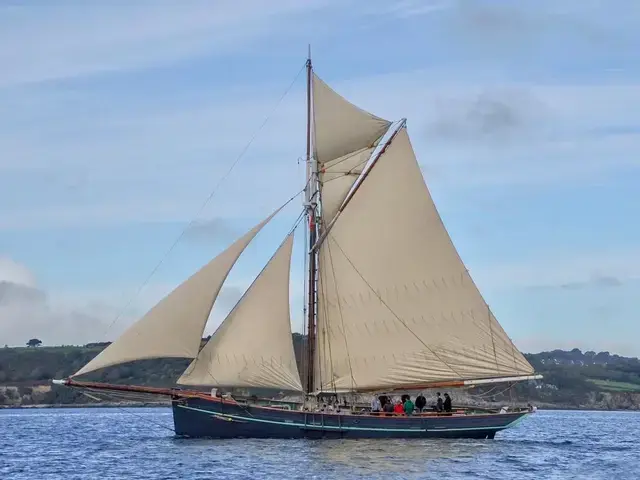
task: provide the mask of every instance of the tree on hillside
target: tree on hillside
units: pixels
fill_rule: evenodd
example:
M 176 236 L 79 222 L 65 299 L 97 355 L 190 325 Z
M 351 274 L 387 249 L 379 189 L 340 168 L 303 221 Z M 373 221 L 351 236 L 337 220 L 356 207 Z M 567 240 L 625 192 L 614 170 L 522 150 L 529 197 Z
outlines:
M 42 341 L 36 338 L 32 338 L 25 344 L 29 347 L 36 347 L 41 345 L 42 343 Z

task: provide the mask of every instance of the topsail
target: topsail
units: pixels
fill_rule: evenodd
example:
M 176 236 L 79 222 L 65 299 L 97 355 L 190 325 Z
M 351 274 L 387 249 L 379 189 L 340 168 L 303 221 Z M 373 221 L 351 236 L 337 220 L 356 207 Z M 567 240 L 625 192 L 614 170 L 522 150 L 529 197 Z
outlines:
M 313 74 L 312 80 L 313 90 L 313 114 L 315 157 L 320 165 L 363 148 L 372 146 L 387 130 L 392 123 L 378 117 L 355 106 L 339 95 L 317 76 Z

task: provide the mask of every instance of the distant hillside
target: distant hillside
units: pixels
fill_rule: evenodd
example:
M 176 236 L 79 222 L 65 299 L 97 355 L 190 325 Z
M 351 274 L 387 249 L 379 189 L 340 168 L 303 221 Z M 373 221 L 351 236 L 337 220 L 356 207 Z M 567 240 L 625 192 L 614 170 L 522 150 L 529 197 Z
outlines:
M 578 348 L 570 351 L 557 350 L 525 355 L 537 371 L 544 375 L 544 379 L 536 384 L 529 383 L 518 386 L 518 392 L 534 400 L 542 401 L 546 403 L 577 407 L 602 408 L 640 409 L 640 359 L 630 358 L 604 352 L 597 353 L 592 351 L 582 353 Z
M 511 391 L 503 392 L 504 388 L 479 388 L 457 394 L 460 399 L 481 399 L 486 402 L 529 401 L 546 407 L 616 409 L 640 409 L 640 360 L 611 354 L 607 352 L 585 352 L 575 349 L 571 351 L 558 350 L 525 355 L 537 371 L 544 375 L 544 380 L 517 384 Z M 85 403 L 93 401 L 76 390 L 62 387 L 51 387 L 50 378 L 63 378 L 77 371 L 109 344 L 97 343 L 83 346 L 0 348 L 0 405 L 59 404 Z M 86 379 L 116 383 L 162 386 L 171 386 L 190 363 L 185 359 L 156 359 L 133 362 L 129 364 L 112 367 L 87 375 Z M 294 344 L 299 365 L 301 361 L 305 338 L 298 334 L 294 334 Z

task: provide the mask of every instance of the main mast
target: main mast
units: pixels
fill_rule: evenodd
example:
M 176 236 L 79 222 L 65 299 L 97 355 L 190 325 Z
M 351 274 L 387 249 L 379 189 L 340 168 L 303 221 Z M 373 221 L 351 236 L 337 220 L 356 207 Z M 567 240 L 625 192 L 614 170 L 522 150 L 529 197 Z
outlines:
M 317 252 L 311 247 L 315 244 L 317 237 L 317 208 L 318 202 L 317 161 L 312 154 L 312 66 L 310 48 L 306 65 L 307 73 L 307 143 L 306 154 L 307 176 L 305 204 L 309 230 L 308 261 L 308 279 L 307 320 L 307 343 L 306 376 L 305 393 L 310 394 L 314 388 L 314 358 L 316 342 L 316 326 Z

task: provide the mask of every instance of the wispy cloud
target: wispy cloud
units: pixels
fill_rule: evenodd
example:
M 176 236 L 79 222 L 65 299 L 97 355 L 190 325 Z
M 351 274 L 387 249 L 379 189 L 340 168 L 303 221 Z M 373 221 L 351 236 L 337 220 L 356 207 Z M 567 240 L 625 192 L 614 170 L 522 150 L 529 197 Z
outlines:
M 484 91 L 474 98 L 466 99 L 458 96 L 453 98 L 438 98 L 435 102 L 435 108 L 433 122 L 427 126 L 427 135 L 435 139 L 453 143 L 466 142 L 475 143 L 486 142 L 503 145 L 511 140 L 513 136 L 520 136 L 521 142 L 523 135 L 531 135 L 532 131 L 540 128 L 544 121 L 544 107 L 525 90 Z
M 4 154 L 1 162 L 7 184 L 3 194 L 15 205 L 0 221 L 0 229 L 21 228 L 58 222 L 65 225 L 101 222 L 148 220 L 187 220 L 228 168 L 260 122 L 273 106 L 273 96 L 267 94 L 179 107 L 134 106 L 134 117 L 124 104 L 104 118 L 99 115 L 100 98 L 86 98 L 83 113 L 75 112 L 75 136 L 60 136 L 56 126 L 60 120 L 50 116 L 40 120 L 34 110 L 31 126 L 25 128 L 8 125 L 0 140 Z M 429 179 L 448 188 L 502 184 L 536 184 L 594 178 L 618 168 L 637 168 L 640 149 L 640 136 L 628 130 L 640 122 L 640 86 L 508 86 L 484 88 L 472 85 L 444 85 L 429 79 L 428 73 L 418 71 L 337 83 L 336 88 L 355 102 L 387 118 L 408 117 L 410 133 L 422 166 L 439 176 Z M 299 87 L 284 102 L 215 198 L 247 190 L 247 178 L 260 179 L 251 184 L 252 196 L 235 196 L 232 203 L 209 215 L 240 215 L 255 208 L 254 198 L 272 199 L 268 209 L 287 199 L 282 185 L 290 185 L 290 194 L 303 185 L 304 171 L 299 161 L 304 151 L 304 102 Z M 35 190 L 47 195 L 47 205 L 31 204 L 33 197 L 24 193 Z M 625 133 L 603 134 L 612 126 L 628 129 Z M 24 184 L 19 191 L 12 187 L 19 178 Z
M 208 220 L 202 220 L 193 222 L 185 231 L 185 239 L 189 241 L 210 243 L 213 242 L 229 242 L 240 236 L 242 232 L 234 223 L 227 218 L 216 217 Z
M 544 258 L 538 255 L 516 262 L 500 264 L 477 264 L 472 273 L 482 286 L 495 290 L 526 289 L 547 289 L 570 290 L 588 288 L 606 288 L 617 287 L 631 281 L 640 280 L 640 250 L 634 249 L 613 251 L 609 250 L 586 252 L 554 251 Z
M 17 304 L 36 330 L 46 332 L 45 342 L 79 342 L 109 339 L 173 287 L 200 256 L 227 242 L 236 223 L 242 230 L 292 196 L 304 183 L 305 103 L 303 81 L 297 83 L 187 235 L 192 241 L 166 278 L 154 279 L 111 330 L 107 328 L 136 289 L 132 256 L 143 248 L 151 259 L 136 263 L 141 270 L 161 256 L 166 242 L 193 216 L 269 112 L 302 63 L 307 43 L 312 42 L 319 74 L 350 101 L 387 119 L 408 118 L 412 142 L 440 209 L 453 211 L 446 224 L 481 222 L 484 229 L 503 228 L 490 239 L 497 253 L 490 259 L 471 255 L 468 263 L 481 288 L 500 293 L 529 295 L 561 295 L 540 312 L 556 319 L 565 299 L 606 290 L 607 302 L 594 294 L 584 318 L 621 318 L 628 314 L 614 309 L 638 274 L 638 253 L 613 245 L 609 252 L 589 246 L 573 231 L 575 249 L 563 250 L 551 241 L 540 243 L 517 232 L 538 212 L 537 238 L 552 230 L 545 208 L 589 203 L 592 185 L 630 183 L 640 170 L 640 73 L 636 59 L 638 6 L 628 1 L 599 2 L 527 0 L 515 3 L 472 1 L 343 2 L 337 0 L 220 2 L 186 1 L 177 6 L 143 0 L 125 5 L 89 3 L 49 5 L 41 2 L 0 6 L 0 229 L 3 233 L 0 248 L 28 264 L 55 288 L 38 287 L 34 274 L 7 259 L 0 281 L 11 282 L 13 320 Z M 625 203 L 606 197 L 589 211 L 563 209 L 568 223 L 595 229 L 618 212 L 624 228 L 609 238 L 628 246 L 633 198 Z M 248 269 L 230 280 L 212 320 L 214 327 L 249 283 L 253 270 Z M 519 224 L 498 225 L 496 210 L 482 211 L 482 198 L 489 202 L 498 190 L 502 202 L 527 203 L 512 207 Z M 99 230 L 103 248 L 122 245 L 115 256 L 124 263 L 105 274 L 104 261 L 88 250 Z M 70 263 L 91 263 L 101 284 L 88 292 Z M 83 247 L 92 261 L 48 244 L 50 231 Z M 154 246 L 141 240 L 150 221 L 165 225 Z M 302 292 L 292 291 L 292 316 L 300 318 Z M 516 264 L 507 258 L 515 238 L 524 245 Z M 544 202 L 550 191 L 568 191 L 554 206 Z M 26 307 L 21 299 L 32 291 L 16 285 L 32 288 L 40 300 Z M 19 344 L 36 334 L 24 329 L 15 335 Z M 114 240 L 136 229 L 133 243 Z M 520 305 L 512 305 L 515 319 L 523 315 Z M 75 277 L 63 288 L 60 277 Z M 71 339 L 53 340 L 57 331 Z M 292 284 L 301 290 L 303 281 L 296 278 Z M 105 339 L 94 336 L 105 327 Z M 529 192 L 526 202 L 518 195 Z
M 109 320 L 108 315 L 109 311 L 96 304 L 80 307 L 76 306 L 69 308 L 52 303 L 45 292 L 37 288 L 12 282 L 0 282 L 0 342 L 13 346 L 22 345 L 30 338 L 39 338 L 46 344 L 62 344 L 85 343 L 96 337 L 97 332 L 104 331 L 108 328 Z
M 172 5 L 143 0 L 124 4 L 110 4 L 98 3 L 43 5 L 10 5 L 0 8 L 0 46 L 0 62 L 3 66 L 0 75 L 0 86 L 60 79 L 111 71 L 138 69 L 210 53 L 230 53 L 244 48 L 267 34 L 277 32 L 282 26 L 282 20 L 300 13 L 320 8 L 325 2 L 318 0 L 299 2 L 291 0 L 264 2 L 251 0 L 244 2 L 242 8 L 230 1 L 209 2 L 198 0 L 191 0 Z M 300 23 L 288 22 L 286 28 L 301 28 Z
M 129 326 L 170 292 L 178 284 L 160 283 L 150 283 L 139 290 L 139 285 L 86 289 L 81 288 L 46 291 L 36 286 L 35 275 L 26 266 L 5 257 L 0 263 L 0 343 L 11 345 L 22 345 L 30 338 L 37 337 L 47 345 L 68 344 L 84 344 L 97 341 L 110 341 L 116 338 Z M 236 304 L 252 282 L 254 277 L 244 277 L 236 273 L 225 283 L 218 296 L 205 331 L 206 335 L 211 334 Z M 291 290 L 292 314 L 292 327 L 299 330 L 301 323 L 302 299 L 303 291 L 295 285 L 302 285 L 302 281 L 297 281 Z
M 449 0 L 400 0 L 387 5 L 383 10 L 383 14 L 393 15 L 399 18 L 403 18 L 416 17 L 429 14 L 450 8 L 454 2 Z M 377 13 L 381 13 L 379 9 Z
M 615 48 L 630 51 L 633 47 L 633 36 L 634 20 L 640 11 L 634 2 L 617 1 L 607 2 L 588 2 L 573 0 L 546 0 L 511 2 L 496 2 L 460 0 L 451 3 L 452 7 L 442 19 L 452 34 L 466 41 L 466 46 L 475 52 L 519 54 L 549 51 L 560 38 L 572 47 L 579 43 L 596 51 L 600 52 Z
M 572 282 L 561 285 L 560 288 L 567 289 L 577 289 L 593 287 L 598 288 L 618 287 L 624 284 L 625 280 L 617 277 L 612 276 L 600 275 L 593 275 L 589 280 L 578 282 Z

